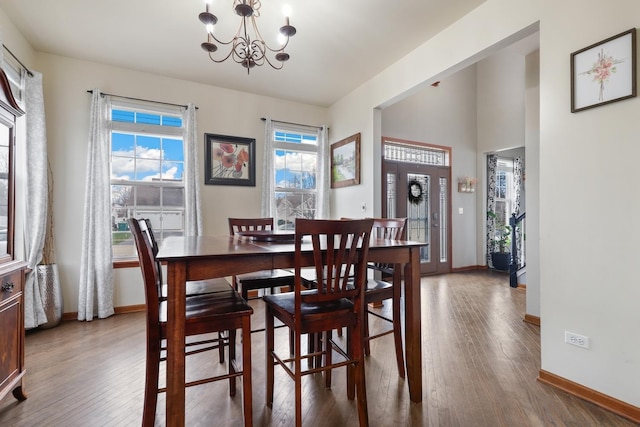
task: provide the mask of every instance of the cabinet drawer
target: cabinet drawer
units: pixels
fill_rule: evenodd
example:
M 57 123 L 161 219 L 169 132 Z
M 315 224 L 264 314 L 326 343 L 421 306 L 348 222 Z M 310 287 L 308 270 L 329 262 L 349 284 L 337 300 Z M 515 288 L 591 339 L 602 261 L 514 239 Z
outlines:
M 7 300 L 12 297 L 21 293 L 23 285 L 22 276 L 22 271 L 20 270 L 0 277 L 0 302 Z

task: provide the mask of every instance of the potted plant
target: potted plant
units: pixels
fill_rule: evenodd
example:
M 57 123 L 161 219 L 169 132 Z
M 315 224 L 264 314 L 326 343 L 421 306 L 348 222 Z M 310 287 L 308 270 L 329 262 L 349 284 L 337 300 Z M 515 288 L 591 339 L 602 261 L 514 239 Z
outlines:
M 511 227 L 508 225 L 495 223 L 498 217 L 493 211 L 488 211 L 487 215 L 494 219 L 495 227 L 495 233 L 493 243 L 493 250 L 491 253 L 491 258 L 493 266 L 496 270 L 507 271 L 509 270 L 511 259 L 510 247 L 511 239 Z

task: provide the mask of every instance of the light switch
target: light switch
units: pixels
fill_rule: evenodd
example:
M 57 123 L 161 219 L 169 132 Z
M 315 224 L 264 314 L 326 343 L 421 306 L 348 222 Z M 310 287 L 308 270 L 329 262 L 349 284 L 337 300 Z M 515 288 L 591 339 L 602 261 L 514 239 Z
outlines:
M 463 209 L 461 206 L 458 210 L 458 213 L 462 215 L 463 213 Z

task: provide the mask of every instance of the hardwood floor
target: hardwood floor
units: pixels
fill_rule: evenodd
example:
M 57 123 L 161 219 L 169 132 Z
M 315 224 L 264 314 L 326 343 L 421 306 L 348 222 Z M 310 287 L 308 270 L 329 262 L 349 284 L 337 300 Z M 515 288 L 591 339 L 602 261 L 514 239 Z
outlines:
M 525 290 L 508 287 L 508 276 L 488 271 L 478 271 L 422 278 L 423 403 L 410 403 L 406 383 L 397 376 L 392 334 L 372 341 L 366 368 L 370 426 L 632 426 L 636 424 L 536 380 L 540 366 L 539 328 L 523 321 L 525 306 Z M 90 322 L 66 321 L 54 329 L 28 332 L 26 342 L 26 401 L 19 403 L 10 395 L 0 401 L 0 426 L 140 426 L 142 411 L 145 345 L 144 313 L 132 313 Z M 342 369 L 334 372 L 332 390 L 326 390 L 321 375 L 305 377 L 303 394 L 303 424 L 309 427 L 358 425 L 355 401 L 346 400 L 345 375 Z M 252 334 L 253 356 L 253 410 L 255 426 L 290 426 L 294 420 L 293 382 L 277 368 L 273 409 L 265 408 L 264 348 L 262 332 Z M 241 392 L 229 399 L 227 382 L 220 382 L 187 389 L 187 426 L 234 426 L 242 424 Z M 198 375 L 206 369 L 222 369 L 220 363 L 210 363 L 210 357 L 217 361 L 217 354 L 202 354 L 187 363 L 187 377 Z M 256 312 L 252 319 L 254 329 L 263 325 L 264 317 L 261 300 L 252 300 Z M 156 425 L 164 425 L 164 395 L 160 395 Z M 277 344 L 288 347 L 286 331 L 282 328 L 277 331 Z M 371 318 L 371 327 L 389 327 L 385 322 Z M 387 302 L 381 310 L 390 310 L 392 305 Z

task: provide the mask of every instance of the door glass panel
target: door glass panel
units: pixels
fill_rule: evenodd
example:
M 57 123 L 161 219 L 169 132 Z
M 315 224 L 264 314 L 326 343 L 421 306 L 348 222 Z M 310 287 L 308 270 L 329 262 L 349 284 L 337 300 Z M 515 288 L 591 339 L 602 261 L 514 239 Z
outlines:
M 440 176 L 439 181 L 439 215 L 440 249 L 440 262 L 446 262 L 448 256 L 447 251 L 448 243 L 447 241 L 448 233 L 447 226 L 448 228 L 447 220 L 448 216 L 447 207 L 448 206 L 447 199 L 448 192 L 447 179 Z
M 430 242 L 431 219 L 429 215 L 430 191 L 430 175 L 416 174 L 408 173 L 407 178 L 409 196 L 407 199 L 407 239 L 417 241 L 426 242 Z M 429 262 L 431 258 L 430 253 L 430 246 L 422 247 L 420 255 L 421 262 Z
M 8 247 L 9 207 L 10 209 L 9 200 L 9 187 L 10 181 L 9 177 L 10 167 L 9 163 L 10 159 L 9 139 L 9 132 L 7 128 L 3 126 L 0 129 L 0 255 L 6 255 L 8 251 Z
M 387 186 L 386 190 L 387 194 L 387 209 L 386 218 L 396 218 L 396 207 L 397 189 L 396 187 L 397 183 L 396 174 L 392 173 L 387 173 Z

